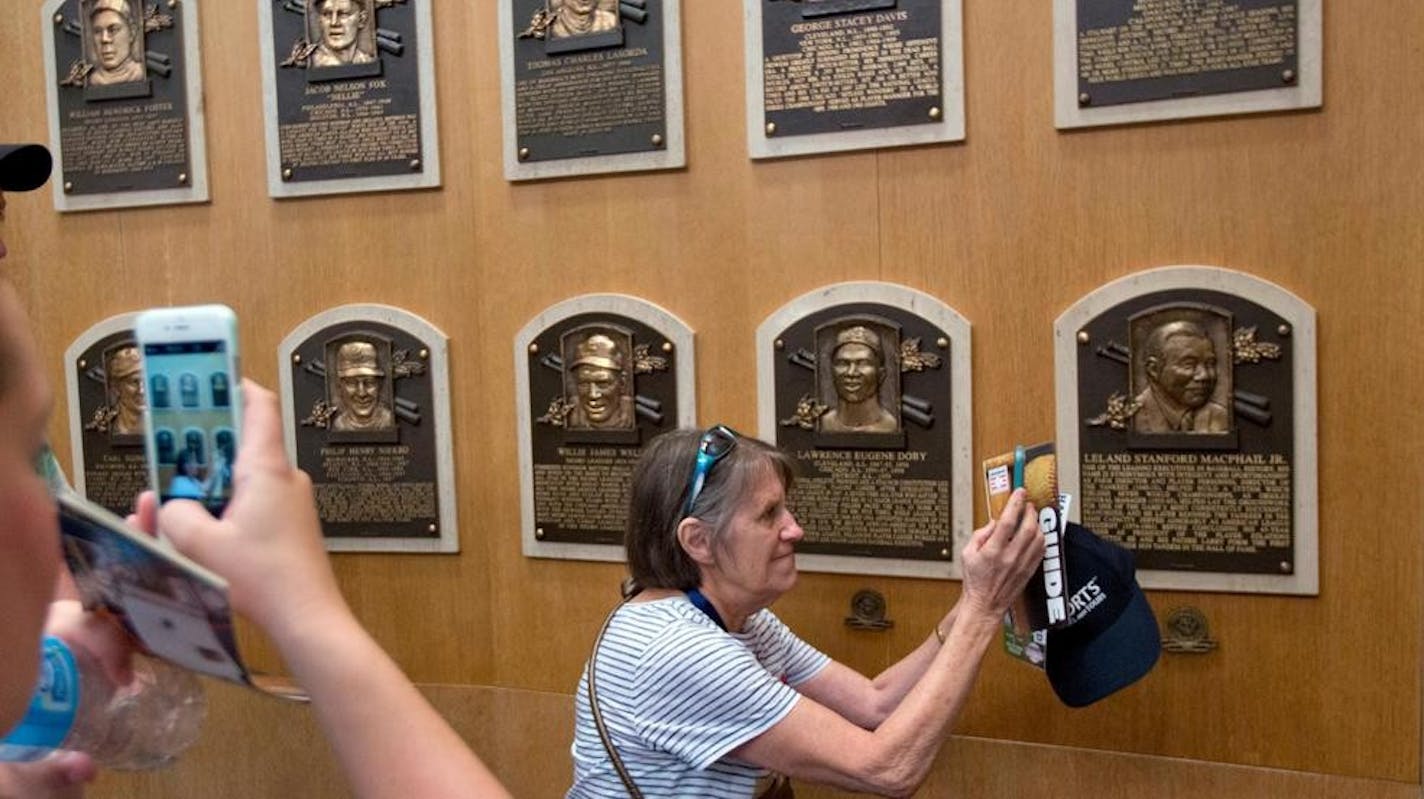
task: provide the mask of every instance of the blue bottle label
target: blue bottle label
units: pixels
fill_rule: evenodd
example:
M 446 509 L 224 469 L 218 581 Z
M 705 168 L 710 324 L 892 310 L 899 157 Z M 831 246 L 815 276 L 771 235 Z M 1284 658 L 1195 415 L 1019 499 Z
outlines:
M 74 723 L 79 704 L 81 686 L 78 666 L 71 651 L 63 641 L 52 636 L 46 636 L 43 641 L 39 683 L 26 715 L 19 725 L 0 741 L 0 761 L 26 761 L 41 758 L 62 744 Z

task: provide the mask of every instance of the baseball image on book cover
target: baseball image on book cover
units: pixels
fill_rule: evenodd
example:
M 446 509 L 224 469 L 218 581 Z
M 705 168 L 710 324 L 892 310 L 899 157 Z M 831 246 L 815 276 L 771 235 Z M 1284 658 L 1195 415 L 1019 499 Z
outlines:
M 1013 491 L 1021 486 L 1038 514 L 1040 530 L 1047 540 L 1043 561 L 1027 585 L 1023 595 L 1006 614 L 1004 625 L 1004 647 L 1015 657 L 1040 667 L 1043 663 L 1048 629 L 1068 624 L 1065 568 L 1059 546 L 1065 516 L 1059 500 L 1056 471 L 1055 444 L 1049 442 L 1027 447 L 1018 446 L 1012 451 L 983 461 L 987 509 L 991 519 L 997 519 L 1003 512 Z

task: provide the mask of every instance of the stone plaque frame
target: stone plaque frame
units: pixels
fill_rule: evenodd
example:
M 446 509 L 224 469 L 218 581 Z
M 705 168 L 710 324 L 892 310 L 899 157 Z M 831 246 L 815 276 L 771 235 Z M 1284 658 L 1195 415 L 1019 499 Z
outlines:
M 329 330 L 366 324 L 396 329 L 420 341 L 428 351 L 424 367 L 428 373 L 431 408 L 418 410 L 434 426 L 432 459 L 435 473 L 438 535 L 426 537 L 391 536 L 324 536 L 327 550 L 336 552 L 457 553 L 460 545 L 455 491 L 456 477 L 453 463 L 448 339 L 442 331 L 424 319 L 404 309 L 378 304 L 353 304 L 335 307 L 306 319 L 283 339 L 279 347 L 278 361 L 285 441 L 289 457 L 300 466 L 297 435 L 300 416 L 296 407 L 294 373 L 299 369 L 293 357 L 301 346 L 314 336 Z M 371 442 L 395 437 L 367 436 Z M 337 444 L 358 443 L 353 441 L 333 440 Z M 390 380 L 393 384 L 399 375 L 392 375 Z M 394 363 L 392 358 L 381 363 Z
M 87 478 L 86 439 L 96 434 L 92 429 L 86 431 L 87 426 L 95 425 L 95 415 L 107 410 L 107 403 L 97 408 L 87 401 L 85 388 L 94 388 L 82 384 L 83 380 L 101 381 L 104 369 L 103 364 L 79 364 L 91 350 L 101 345 L 108 349 L 125 340 L 132 341 L 137 311 L 112 316 L 94 325 L 82 333 L 67 347 L 64 355 L 71 455 L 70 483 L 78 493 L 88 498 L 90 488 Z M 128 449 L 136 470 L 137 486 L 141 491 L 150 487 L 143 434 L 125 437 L 118 445 Z M 90 498 L 122 517 L 131 511 L 136 492 L 128 498 L 128 505 L 122 507 Z M 112 442 L 114 434 L 102 430 L 99 435 L 107 435 Z
M 664 121 L 661 142 L 639 151 L 567 157 L 540 161 L 522 160 L 517 125 L 516 82 L 516 37 L 526 27 L 527 19 L 519 19 L 514 7 L 517 0 L 500 0 L 498 7 L 498 38 L 500 61 L 504 175 L 509 182 L 587 175 L 682 168 L 686 166 L 680 11 L 681 0 L 621 0 L 612 4 L 633 14 L 661 13 L 662 30 L 661 47 L 664 95 Z M 603 47 L 618 47 L 610 42 Z
M 743 0 L 744 5 L 746 125 L 749 156 L 755 160 L 820 153 L 964 141 L 965 135 L 964 67 L 961 0 L 942 0 L 940 42 L 941 101 L 939 118 L 928 123 L 787 136 L 768 135 L 765 123 L 765 96 L 762 3 L 768 0 Z
M 72 17 L 66 9 L 79 9 L 83 0 L 46 0 L 41 8 L 44 73 L 50 147 L 54 157 L 54 176 L 50 183 L 56 211 L 64 212 L 205 202 L 209 200 L 199 8 L 198 0 L 180 0 L 171 8 L 165 0 L 145 0 L 168 21 L 166 26 L 142 36 L 147 88 L 137 93 L 110 92 L 111 99 L 100 100 L 100 104 L 142 108 L 167 102 L 180 108 L 165 116 L 184 120 L 186 169 L 156 167 L 131 173 L 135 178 L 131 187 L 90 193 L 72 193 L 73 183 L 67 179 L 62 117 L 70 103 L 60 93 L 76 91 L 59 85 L 73 65 L 61 63 L 55 37 L 72 35 L 83 36 L 88 24 L 78 17 Z M 166 38 L 182 48 L 179 59 L 157 49 Z M 127 84 L 102 87 L 111 91 Z M 67 163 L 74 164 L 73 153 Z M 152 113 L 163 116 L 160 109 Z
M 915 577 L 939 579 L 960 579 L 960 552 L 972 533 L 974 517 L 974 486 L 977 472 L 973 463 L 972 420 L 971 327 L 967 319 L 939 299 L 912 288 L 885 282 L 845 282 L 823 287 L 796 298 L 769 315 L 756 330 L 758 409 L 758 435 L 766 441 L 777 442 L 778 418 L 775 378 L 776 359 L 785 355 L 776 348 L 776 337 L 791 325 L 812 314 L 841 306 L 878 304 L 908 311 L 947 332 L 951 344 L 944 368 L 948 370 L 950 390 L 947 425 L 950 437 L 950 517 L 952 557 L 945 561 L 902 558 L 798 553 L 797 566 L 804 571 Z
M 1077 0 L 1054 0 L 1054 72 L 1055 126 L 1062 129 L 1312 108 L 1322 106 L 1322 0 L 1297 0 L 1297 72 L 1291 83 L 1275 88 L 1213 94 L 1096 107 L 1079 104 L 1077 30 Z
M 520 487 L 522 552 L 527 557 L 536 557 L 615 562 L 626 560 L 622 544 L 605 544 L 543 541 L 537 537 L 533 473 L 534 469 L 533 415 L 530 401 L 543 398 L 531 397 L 531 346 L 539 336 L 562 322 L 584 315 L 616 315 L 636 320 L 664 336 L 677 354 L 671 371 L 676 385 L 677 414 L 668 430 L 696 425 L 695 338 L 693 330 L 669 311 L 640 298 L 618 294 L 588 294 L 568 299 L 546 309 L 532 319 L 516 335 L 514 344 Z
M 357 41 L 374 43 L 376 62 L 325 67 L 333 72 L 333 76 L 309 80 L 310 67 L 281 67 L 278 63 L 298 51 L 290 35 L 291 24 L 278 26 L 274 14 L 302 14 L 307 3 L 290 0 L 258 0 L 259 31 L 263 89 L 268 193 L 273 198 L 432 188 L 441 186 L 441 173 L 431 0 L 367 0 L 372 14 L 406 10 L 412 18 L 403 30 L 389 30 L 370 22 L 374 35 Z M 284 114 L 283 93 L 293 91 L 293 86 L 302 86 L 305 93 L 315 86 L 341 93 L 341 87 L 360 87 L 347 93 L 360 93 L 362 102 L 397 103 L 416 112 L 420 158 L 412 159 L 400 172 L 394 172 L 394 159 L 355 164 L 313 166 L 322 176 L 309 179 L 293 178 L 283 162 L 280 131 Z M 414 48 L 414 68 L 402 67 L 398 77 L 392 77 L 395 67 L 382 68 L 382 60 L 410 59 Z M 311 26 L 305 16 L 296 31 L 300 35 Z
M 1156 589 L 1304 595 L 1313 596 L 1319 593 L 1316 365 L 1316 330 L 1314 309 L 1297 296 L 1272 283 L 1244 273 L 1215 266 L 1169 266 L 1133 274 L 1100 287 L 1069 307 L 1054 323 L 1060 489 L 1074 495 L 1071 519 L 1081 520 L 1079 424 L 1098 409 L 1079 408 L 1078 333 L 1082 327 L 1119 304 L 1153 293 L 1183 289 L 1213 291 L 1236 296 L 1261 306 L 1284 319 L 1290 325 L 1292 397 L 1291 407 L 1293 458 L 1293 560 L 1289 574 L 1256 574 L 1138 568 L 1138 579 L 1144 587 Z

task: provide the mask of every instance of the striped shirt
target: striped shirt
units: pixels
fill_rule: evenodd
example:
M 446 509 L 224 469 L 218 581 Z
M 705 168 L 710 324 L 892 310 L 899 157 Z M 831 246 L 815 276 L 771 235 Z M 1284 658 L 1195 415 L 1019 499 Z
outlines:
M 772 727 L 789 713 L 799 697 L 795 687 L 816 676 L 831 659 L 794 635 L 773 613 L 764 609 L 749 617 L 740 632 L 726 633 L 682 595 L 620 607 L 609 627 L 598 654 L 597 686 L 601 713 L 612 741 L 637 787 L 648 797 L 749 797 L 764 769 L 725 758 L 728 753 Z M 573 746 L 574 782 L 567 797 L 625 797 L 629 794 L 612 765 L 594 723 L 588 701 L 586 665 L 575 699 L 576 727 Z

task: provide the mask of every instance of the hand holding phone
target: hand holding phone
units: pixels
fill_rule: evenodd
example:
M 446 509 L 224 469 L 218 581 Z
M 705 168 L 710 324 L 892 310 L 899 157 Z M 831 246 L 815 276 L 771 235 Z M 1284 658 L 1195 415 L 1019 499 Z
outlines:
M 154 309 L 140 314 L 135 323 L 135 335 L 142 358 L 148 393 L 146 410 L 146 446 L 151 485 L 163 503 L 175 498 L 198 500 L 215 515 L 221 514 L 231 496 L 232 464 L 238 450 L 241 416 L 236 315 L 222 304 Z

